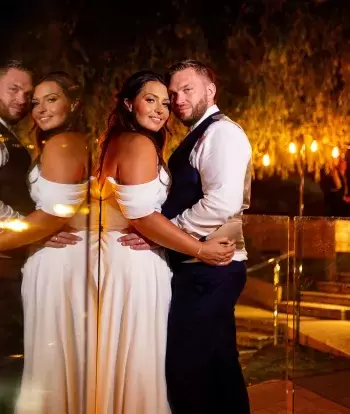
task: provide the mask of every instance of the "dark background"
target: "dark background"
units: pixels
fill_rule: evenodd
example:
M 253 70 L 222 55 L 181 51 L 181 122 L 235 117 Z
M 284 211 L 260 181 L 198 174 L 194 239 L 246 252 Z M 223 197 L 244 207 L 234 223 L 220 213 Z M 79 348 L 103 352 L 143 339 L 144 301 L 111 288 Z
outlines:
M 84 77 L 86 89 L 93 96 L 96 92 L 96 85 L 108 84 L 112 90 L 131 71 L 151 66 L 160 71 L 175 60 L 193 55 L 211 63 L 217 72 L 221 87 L 219 105 L 224 112 L 246 98 L 249 85 L 245 84 L 235 74 L 235 68 L 245 66 L 244 49 L 235 63 L 228 63 L 228 39 L 236 25 L 244 26 L 253 38 L 259 39 L 265 16 L 269 16 L 269 24 L 275 27 L 280 36 L 286 34 L 299 12 L 320 18 L 344 24 L 349 16 L 349 2 L 332 0 L 298 1 L 271 0 L 267 1 L 219 0 L 207 2 L 195 0 L 182 1 L 178 0 L 145 2 L 94 0 L 64 0 L 6 1 L 1 2 L 0 27 L 0 42 L 1 58 L 24 58 L 40 73 L 50 69 L 75 68 Z M 292 173 L 286 181 L 277 176 L 253 180 L 251 213 L 298 215 L 299 176 Z M 319 183 L 315 183 L 311 174 L 306 177 L 305 188 L 305 215 L 325 215 L 324 196 Z M 119 71 L 116 85 L 110 86 L 114 81 L 106 76 L 106 67 Z M 343 27 L 344 44 L 349 42 L 349 28 Z M 98 116 L 99 123 L 104 116 Z

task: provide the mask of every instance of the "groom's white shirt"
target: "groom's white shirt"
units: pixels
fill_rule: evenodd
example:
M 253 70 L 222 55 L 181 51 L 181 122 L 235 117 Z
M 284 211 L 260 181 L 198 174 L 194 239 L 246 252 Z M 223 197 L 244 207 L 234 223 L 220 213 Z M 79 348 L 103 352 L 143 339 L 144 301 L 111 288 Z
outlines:
M 9 206 L 5 204 L 0 200 L 0 220 L 6 220 L 11 219 L 20 218 L 24 217 L 14 210 Z M 0 168 L 5 166 L 9 159 L 9 155 L 5 142 L 0 139 Z M 10 126 L 1 118 L 0 117 L 0 122 L 3 126 L 14 134 L 14 133 Z
M 241 213 L 247 207 L 245 204 L 246 178 L 251 162 L 252 150 L 248 139 L 242 128 L 226 117 L 211 124 L 196 144 L 190 155 L 190 164 L 199 171 L 204 195 L 192 208 L 186 210 L 171 221 L 183 230 L 197 238 L 207 236 L 225 223 L 232 217 Z M 206 118 L 219 110 L 217 106 L 213 104 L 204 115 L 190 130 L 194 129 Z M 235 250 L 233 260 L 241 261 L 247 259 L 247 253 L 244 248 Z M 250 194 L 250 182 L 249 184 L 249 196 Z

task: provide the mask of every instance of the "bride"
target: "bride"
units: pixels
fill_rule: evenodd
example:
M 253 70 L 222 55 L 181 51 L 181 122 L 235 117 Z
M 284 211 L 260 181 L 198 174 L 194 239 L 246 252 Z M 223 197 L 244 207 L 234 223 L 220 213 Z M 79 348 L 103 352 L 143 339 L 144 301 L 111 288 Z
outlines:
M 165 414 L 170 412 L 168 405 L 165 378 L 165 355 L 168 311 L 171 295 L 171 273 L 166 260 L 163 248 L 159 247 L 152 250 L 137 251 L 123 247 L 117 240 L 131 225 L 147 238 L 161 246 L 194 256 L 209 264 L 228 263 L 233 253 L 233 247 L 221 245 L 227 238 L 202 243 L 183 232 L 160 214 L 162 204 L 166 198 L 171 179 L 161 153 L 165 142 L 165 126 L 168 119 L 170 102 L 167 89 L 161 76 L 151 71 L 142 71 L 136 73 L 126 80 L 118 94 L 116 106 L 109 116 L 108 128 L 101 140 L 101 152 L 97 174 L 102 205 L 101 264 L 99 321 L 99 341 L 97 367 L 97 401 L 96 412 L 106 414 Z

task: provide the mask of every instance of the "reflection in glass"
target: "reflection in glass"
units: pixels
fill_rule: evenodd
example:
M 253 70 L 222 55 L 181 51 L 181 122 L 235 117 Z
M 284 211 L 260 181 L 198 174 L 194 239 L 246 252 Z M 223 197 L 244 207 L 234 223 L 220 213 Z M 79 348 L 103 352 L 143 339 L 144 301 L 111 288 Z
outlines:
M 275 397 L 277 402 L 282 404 L 286 402 L 286 393 L 288 389 L 285 380 L 288 373 L 287 368 L 289 355 L 287 345 L 287 336 L 291 321 L 286 308 L 289 298 L 289 261 L 293 254 L 289 244 L 289 218 L 280 216 L 244 215 L 244 231 L 248 254 L 248 278 L 246 286 L 235 309 L 235 313 L 237 325 L 237 338 L 240 349 L 240 358 L 244 369 L 244 373 L 247 384 L 253 386 L 250 390 L 252 400 L 259 389 L 259 384 L 265 388 L 264 382 L 277 379 Z
M 2 222 L 3 231 L 0 235 L 0 251 L 4 252 L 1 259 L 2 284 L 6 286 L 6 281 L 16 282 L 16 306 L 8 317 L 19 314 L 23 304 L 24 316 L 23 327 L 20 319 L 17 340 L 24 334 L 24 364 L 22 380 L 19 381 L 21 368 L 17 361 L 22 363 L 23 352 L 11 343 L 11 353 L 6 348 L 4 355 L 8 370 L 4 369 L 3 374 L 13 378 L 16 374 L 16 384 L 11 384 L 10 394 L 5 403 L 7 412 L 12 412 L 15 404 L 17 414 L 34 412 L 39 414 L 45 412 L 83 412 L 85 403 L 84 387 L 86 374 L 85 359 L 86 329 L 86 304 L 85 297 L 87 277 L 86 243 L 88 236 L 86 209 L 90 210 L 87 203 L 89 168 L 89 154 L 83 122 L 81 91 L 74 78 L 63 72 L 54 72 L 45 76 L 36 86 L 34 91 L 32 114 L 34 125 L 33 132 L 36 143 L 36 153 L 27 179 L 30 157 L 13 130 L 4 125 L 10 140 L 5 142 L 7 154 L 6 166 L 0 169 L 0 200 L 4 203 L 7 214 Z M 17 82 L 22 85 L 32 86 L 30 72 L 22 68 L 11 68 L 8 73 L 18 77 Z M 6 81 L 6 74 L 0 78 L 1 83 Z M 85 212 L 79 213 L 83 205 Z M 23 166 L 25 158 L 28 162 Z
M 293 306 L 289 307 L 293 315 L 293 366 L 291 372 L 295 390 L 294 397 L 294 409 L 298 411 L 302 399 L 317 394 L 332 401 L 333 406 L 328 409 L 342 410 L 346 407 L 350 408 L 349 402 L 347 398 L 348 392 L 342 389 L 343 380 L 350 375 L 350 351 L 348 337 L 350 329 L 350 297 L 348 288 L 350 263 L 349 259 L 350 249 L 348 232 L 349 220 L 318 217 L 295 217 L 293 231 L 295 239 L 296 263 L 293 274 Z

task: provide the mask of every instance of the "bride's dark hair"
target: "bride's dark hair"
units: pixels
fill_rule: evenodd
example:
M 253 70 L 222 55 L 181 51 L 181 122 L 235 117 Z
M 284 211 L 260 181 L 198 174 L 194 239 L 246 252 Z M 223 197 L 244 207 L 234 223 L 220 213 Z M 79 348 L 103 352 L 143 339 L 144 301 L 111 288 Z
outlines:
M 158 132 L 147 130 L 140 125 L 137 121 L 134 113 L 129 111 L 124 101 L 133 101 L 141 91 L 145 84 L 151 81 L 159 82 L 166 86 L 165 82 L 162 76 L 150 70 L 144 70 L 135 73 L 124 82 L 119 92 L 116 96 L 116 104 L 108 116 L 106 129 L 99 139 L 99 143 L 100 153 L 97 168 L 97 176 L 100 177 L 103 167 L 104 159 L 109 145 L 112 139 L 125 132 L 138 132 L 152 140 L 156 148 L 160 164 L 170 175 L 162 154 L 166 140 L 166 135 L 168 131 L 165 124 Z
M 57 128 L 47 131 L 43 131 L 35 124 L 30 132 L 30 133 L 34 133 L 34 137 L 39 157 L 43 147 L 43 142 L 47 140 L 51 137 L 59 133 L 67 131 L 81 132 L 83 133 L 87 132 L 86 122 L 83 109 L 82 97 L 83 93 L 81 86 L 73 76 L 63 71 L 55 71 L 47 74 L 41 78 L 37 84 L 38 85 L 44 82 L 55 82 L 61 89 L 63 93 L 70 102 L 75 103 L 74 111 L 70 112 L 65 123 Z

